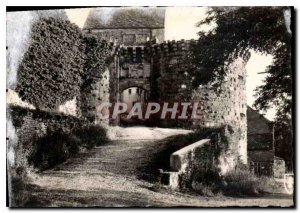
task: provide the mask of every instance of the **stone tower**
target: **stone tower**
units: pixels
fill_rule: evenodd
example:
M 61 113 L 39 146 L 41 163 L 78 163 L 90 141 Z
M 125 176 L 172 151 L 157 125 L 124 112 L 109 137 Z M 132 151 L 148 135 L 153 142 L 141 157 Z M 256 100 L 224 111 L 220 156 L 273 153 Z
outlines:
M 225 134 L 228 141 L 228 151 L 224 152 L 219 159 L 222 172 L 232 169 L 238 163 L 247 164 L 247 123 L 246 112 L 247 108 L 246 91 L 246 75 L 245 62 L 241 59 L 236 60 L 230 67 L 228 72 L 225 77 L 224 81 L 218 91 L 210 84 L 202 86 L 195 90 L 191 87 L 192 78 L 189 74 L 190 65 L 187 61 L 191 51 L 192 45 L 198 42 L 193 40 L 189 41 L 182 40 L 180 41 L 170 41 L 159 44 L 152 45 L 151 49 L 152 65 L 152 74 L 156 76 L 155 83 L 153 90 L 155 90 L 157 99 L 160 101 L 175 102 L 173 101 L 184 102 L 197 102 L 201 103 L 198 109 L 201 113 L 202 118 L 193 122 L 192 126 L 215 127 L 225 126 L 226 131 Z

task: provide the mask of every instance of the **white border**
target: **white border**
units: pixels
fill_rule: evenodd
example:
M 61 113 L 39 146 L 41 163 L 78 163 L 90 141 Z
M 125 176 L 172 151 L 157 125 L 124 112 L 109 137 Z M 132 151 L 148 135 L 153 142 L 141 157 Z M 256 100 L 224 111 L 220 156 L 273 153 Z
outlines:
M 1 42 L 0 47 L 0 61 L 1 69 L 0 97 L 1 101 L 0 118 L 1 123 L 0 129 L 1 135 L 0 152 L 1 160 L 0 185 L 1 189 L 0 194 L 0 210 L 8 213 L 9 209 L 5 207 L 6 203 L 6 143 L 5 139 L 6 135 L 6 96 L 5 92 L 6 78 L 6 53 L 5 49 L 6 33 L 6 6 L 295 6 L 296 10 L 299 9 L 298 5 L 299 0 L 268 0 L 258 1 L 240 0 L 228 1 L 212 0 L 208 1 L 194 0 L 174 1 L 176 0 L 145 0 L 141 1 L 133 0 L 117 0 L 119 1 L 111 0 L 91 0 L 87 1 L 81 0 L 64 0 L 42 1 L 26 0 L 28 1 L 20 0 L 5 0 L 0 2 L 1 6 L 0 19 L 0 39 Z M 299 29 L 299 23 L 296 19 L 296 29 Z M 297 88 L 297 100 L 299 100 L 300 94 Z M 267 211 L 264 209 L 260 210 L 256 209 L 252 209 L 256 211 Z M 299 62 L 299 53 L 295 61 Z M 61 209 L 56 212 L 64 212 L 65 210 Z M 297 169 L 296 171 L 299 171 L 298 163 L 296 163 Z M 297 153 L 298 155 L 300 145 L 298 145 Z M 297 42 L 297 49 L 299 49 L 299 42 Z M 297 174 L 297 183 L 300 182 Z M 199 211 L 208 211 L 203 209 L 199 209 Z M 166 211 L 158 209 L 154 211 Z M 298 124 L 297 133 L 300 128 Z M 299 113 L 298 111 L 297 121 L 299 117 Z M 103 209 L 102 209 L 99 211 L 108 211 Z M 297 81 L 299 82 L 299 73 Z M 298 67 L 298 63 L 296 63 L 296 67 Z M 86 212 L 89 210 L 81 210 Z M 179 211 L 185 211 L 184 209 Z

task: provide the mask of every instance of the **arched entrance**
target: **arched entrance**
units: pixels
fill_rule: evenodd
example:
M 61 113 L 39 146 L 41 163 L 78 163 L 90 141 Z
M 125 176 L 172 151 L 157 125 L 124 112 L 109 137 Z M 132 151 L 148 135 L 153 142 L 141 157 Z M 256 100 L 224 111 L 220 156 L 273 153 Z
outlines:
M 141 87 L 135 86 L 132 87 L 129 87 L 120 92 L 120 102 L 125 103 L 127 106 L 127 111 L 120 116 L 120 124 L 124 126 L 129 126 L 142 125 L 146 124 L 144 120 L 138 118 L 138 116 L 133 116 L 129 119 L 128 116 L 134 104 L 141 104 L 141 106 L 146 102 L 148 101 L 149 97 L 149 91 Z

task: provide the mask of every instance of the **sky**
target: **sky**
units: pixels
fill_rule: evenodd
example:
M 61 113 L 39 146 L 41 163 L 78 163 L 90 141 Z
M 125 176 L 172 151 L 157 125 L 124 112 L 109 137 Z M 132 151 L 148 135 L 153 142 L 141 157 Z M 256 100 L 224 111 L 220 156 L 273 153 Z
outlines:
M 201 29 L 196 26 L 197 22 L 202 21 L 206 16 L 207 7 L 169 7 L 166 9 L 165 20 L 165 40 L 197 39 L 197 32 Z M 266 74 L 259 74 L 260 72 L 264 72 L 267 66 L 271 64 L 272 60 L 272 55 L 264 55 L 258 54 L 252 51 L 251 56 L 246 66 L 247 73 L 246 86 L 247 100 L 247 104 L 252 107 L 255 100 L 254 93 L 255 95 L 254 89 L 258 86 L 262 85 Z M 71 22 L 76 23 L 81 29 L 89 13 L 89 7 L 84 9 L 73 9 L 65 10 Z M 274 108 L 267 111 L 265 115 L 269 120 L 273 120 L 276 112 Z M 215 26 L 206 26 L 203 30 L 209 30 Z

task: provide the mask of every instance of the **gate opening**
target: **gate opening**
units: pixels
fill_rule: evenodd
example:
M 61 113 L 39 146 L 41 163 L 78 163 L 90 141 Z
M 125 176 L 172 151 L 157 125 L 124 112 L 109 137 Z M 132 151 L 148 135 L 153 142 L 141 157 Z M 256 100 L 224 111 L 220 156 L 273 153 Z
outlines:
M 142 104 L 148 101 L 149 97 L 149 92 L 146 90 L 140 87 L 131 87 L 122 91 L 120 97 L 120 101 L 127 104 L 127 111 L 120 116 L 120 125 L 125 126 L 140 126 L 140 125 L 144 126 L 145 124 L 145 120 L 141 119 L 140 120 L 137 116 L 133 116 L 131 119 L 127 119 L 127 116 L 135 103 L 137 103 L 137 102 Z

